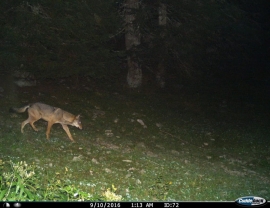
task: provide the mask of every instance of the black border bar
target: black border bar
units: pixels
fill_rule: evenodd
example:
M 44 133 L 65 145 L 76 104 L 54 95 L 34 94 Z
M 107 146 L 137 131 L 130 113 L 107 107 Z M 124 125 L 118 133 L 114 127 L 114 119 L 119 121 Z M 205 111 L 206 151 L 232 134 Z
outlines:
M 222 205 L 226 205 L 230 207 L 242 207 L 234 202 L 0 202 L 0 207 L 7 208 L 29 208 L 34 207 L 36 208 L 40 206 L 53 207 L 67 207 L 90 208 L 174 208 L 191 207 L 195 205 L 199 206 L 216 207 Z M 267 203 L 259 207 L 270 207 L 270 203 L 268 201 Z

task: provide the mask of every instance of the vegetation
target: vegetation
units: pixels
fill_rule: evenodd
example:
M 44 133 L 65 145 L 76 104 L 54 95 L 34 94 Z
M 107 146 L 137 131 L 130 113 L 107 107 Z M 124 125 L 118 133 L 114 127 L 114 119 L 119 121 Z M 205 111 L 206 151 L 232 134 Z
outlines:
M 69 183 L 65 177 L 68 171 L 68 170 L 65 166 L 65 171 L 63 177 L 60 173 L 56 172 L 54 177 L 49 179 L 40 172 L 44 168 L 39 168 L 34 165 L 29 165 L 24 161 L 19 162 L 15 164 L 11 161 L 7 162 L 10 166 L 9 171 L 7 172 L 2 172 L 2 176 L 0 178 L 1 185 L 0 200 L 3 201 L 75 201 L 73 200 L 80 201 L 97 201 L 101 200 L 116 201 L 120 201 L 122 197 L 117 195 L 112 191 L 116 190 L 112 184 L 112 190 L 109 188 L 99 197 L 91 195 L 75 187 Z M 3 171 L 5 163 L 0 160 L 0 166 Z

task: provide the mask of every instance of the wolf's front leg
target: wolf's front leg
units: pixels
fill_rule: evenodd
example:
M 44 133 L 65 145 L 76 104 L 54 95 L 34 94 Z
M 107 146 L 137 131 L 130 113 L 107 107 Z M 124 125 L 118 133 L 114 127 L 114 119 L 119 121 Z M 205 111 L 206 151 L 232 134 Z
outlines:
M 71 134 L 67 125 L 65 124 L 61 124 L 63 128 L 67 134 L 69 138 L 72 142 L 75 142 Z

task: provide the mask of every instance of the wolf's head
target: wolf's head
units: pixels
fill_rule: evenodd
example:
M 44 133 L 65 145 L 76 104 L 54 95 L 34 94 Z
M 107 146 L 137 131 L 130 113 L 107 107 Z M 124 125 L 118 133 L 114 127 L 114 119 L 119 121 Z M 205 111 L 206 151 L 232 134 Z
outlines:
M 72 125 L 80 129 L 82 129 L 82 123 L 81 125 L 80 115 L 79 115 L 77 116 L 76 116 L 72 123 Z

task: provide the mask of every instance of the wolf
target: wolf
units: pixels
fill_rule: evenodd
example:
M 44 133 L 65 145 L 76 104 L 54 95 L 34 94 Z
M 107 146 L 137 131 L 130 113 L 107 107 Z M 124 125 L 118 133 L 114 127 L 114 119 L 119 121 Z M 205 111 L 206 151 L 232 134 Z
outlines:
M 21 113 L 25 112 L 28 108 L 28 119 L 22 122 L 21 127 L 21 132 L 23 133 L 24 126 L 29 123 L 35 131 L 38 131 L 34 124 L 37 120 L 42 119 L 48 122 L 46 134 L 47 139 L 49 140 L 49 136 L 52 125 L 56 123 L 60 123 L 67 134 L 69 138 L 72 142 L 75 142 L 69 130 L 68 125 L 74 126 L 80 129 L 82 129 L 82 123 L 81 125 L 80 115 L 76 116 L 68 112 L 63 110 L 60 108 L 37 102 L 37 103 L 30 104 L 20 108 L 13 108 L 15 107 L 10 108 L 10 112 L 14 112 Z

